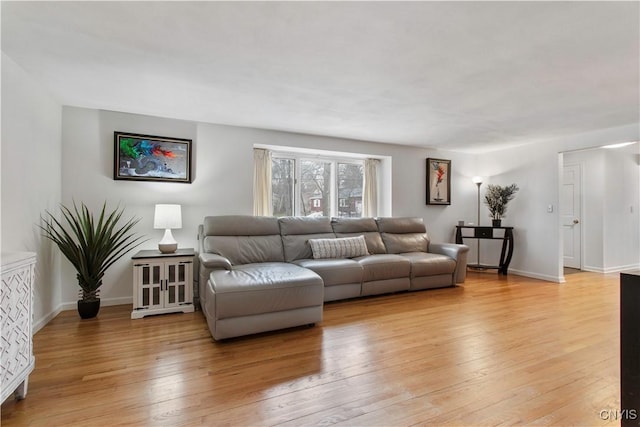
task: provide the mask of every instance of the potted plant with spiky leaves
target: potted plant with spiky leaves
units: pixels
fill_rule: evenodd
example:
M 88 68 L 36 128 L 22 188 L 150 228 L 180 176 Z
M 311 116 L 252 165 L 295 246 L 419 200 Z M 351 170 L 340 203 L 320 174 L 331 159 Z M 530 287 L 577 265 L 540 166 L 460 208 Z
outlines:
M 105 201 L 97 219 L 83 202 L 78 207 L 74 201 L 73 210 L 61 204 L 61 220 L 57 219 L 51 212 L 45 211 L 40 227 L 43 231 L 43 235 L 55 243 L 63 254 L 77 270 L 77 278 L 80 289 L 78 304 L 78 311 L 81 318 L 92 318 L 97 315 L 100 307 L 99 290 L 106 270 L 129 251 L 144 242 L 143 236 L 138 236 L 132 231 L 134 226 L 139 222 L 140 218 L 132 218 L 121 223 L 124 208 L 120 208 L 107 212 Z

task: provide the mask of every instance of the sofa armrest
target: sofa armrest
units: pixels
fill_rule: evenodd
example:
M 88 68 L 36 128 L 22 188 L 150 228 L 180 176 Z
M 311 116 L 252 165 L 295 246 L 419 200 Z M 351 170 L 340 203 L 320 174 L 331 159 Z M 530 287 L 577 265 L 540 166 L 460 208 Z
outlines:
M 231 270 L 231 264 L 228 259 L 219 255 L 210 253 L 203 253 L 201 252 L 198 257 L 199 263 L 199 276 L 198 287 L 199 301 L 201 305 L 206 304 L 206 289 L 210 274 L 214 270 Z
M 448 256 L 456 261 L 456 268 L 454 275 L 456 283 L 464 283 L 466 278 L 467 264 L 467 259 L 469 248 L 467 245 L 448 243 L 429 243 L 429 252 Z
M 200 265 L 205 268 L 212 270 L 218 269 L 222 269 L 231 270 L 232 265 L 230 261 L 226 258 L 220 255 L 209 253 L 200 253 L 199 256 Z

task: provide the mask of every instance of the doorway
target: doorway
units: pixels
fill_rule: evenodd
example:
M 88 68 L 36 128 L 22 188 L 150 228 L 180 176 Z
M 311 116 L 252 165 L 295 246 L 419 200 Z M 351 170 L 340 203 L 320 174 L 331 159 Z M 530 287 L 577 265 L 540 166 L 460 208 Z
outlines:
M 560 206 L 560 213 L 562 225 L 563 239 L 563 264 L 565 269 L 570 269 L 581 270 L 582 266 L 582 178 L 581 164 L 565 164 L 563 167 L 563 175 Z M 572 272 L 567 270 L 564 274 Z
M 559 164 L 558 231 L 560 238 L 559 274 L 563 275 L 564 267 L 574 267 L 570 272 L 583 271 L 610 273 L 639 267 L 640 253 L 640 232 L 640 143 L 633 142 L 629 144 L 620 144 L 567 151 L 559 153 Z

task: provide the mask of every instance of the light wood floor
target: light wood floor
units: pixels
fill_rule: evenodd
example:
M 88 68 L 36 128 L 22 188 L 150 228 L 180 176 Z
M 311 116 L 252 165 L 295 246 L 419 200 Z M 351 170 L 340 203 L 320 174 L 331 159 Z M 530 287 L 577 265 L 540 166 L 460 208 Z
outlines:
M 91 426 L 139 425 L 143 426 L 224 425 L 385 425 L 616 425 L 620 422 L 600 419 L 601 410 L 619 410 L 619 276 L 579 273 L 567 276 L 568 282 L 561 285 L 510 275 L 507 279 L 492 272 L 471 272 L 463 287 L 392 295 L 326 304 L 323 322 L 314 328 L 302 328 L 216 343 L 212 341 L 201 313 L 175 314 L 130 320 L 130 306 L 104 307 L 96 320 L 81 321 L 75 312 L 64 312 L 35 335 L 36 368 L 31 376 L 28 397 L 19 403 L 9 399 L 2 406 L 2 425 Z

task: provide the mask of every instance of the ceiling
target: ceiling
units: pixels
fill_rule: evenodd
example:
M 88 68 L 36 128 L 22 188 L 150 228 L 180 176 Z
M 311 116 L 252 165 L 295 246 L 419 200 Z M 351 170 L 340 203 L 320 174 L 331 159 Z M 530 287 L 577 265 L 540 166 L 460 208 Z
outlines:
M 103 109 L 198 121 L 472 152 L 484 151 L 594 130 L 637 123 L 640 115 L 640 3 L 635 2 L 14 2 L 2 1 L 2 51 L 47 87 L 63 105 Z

